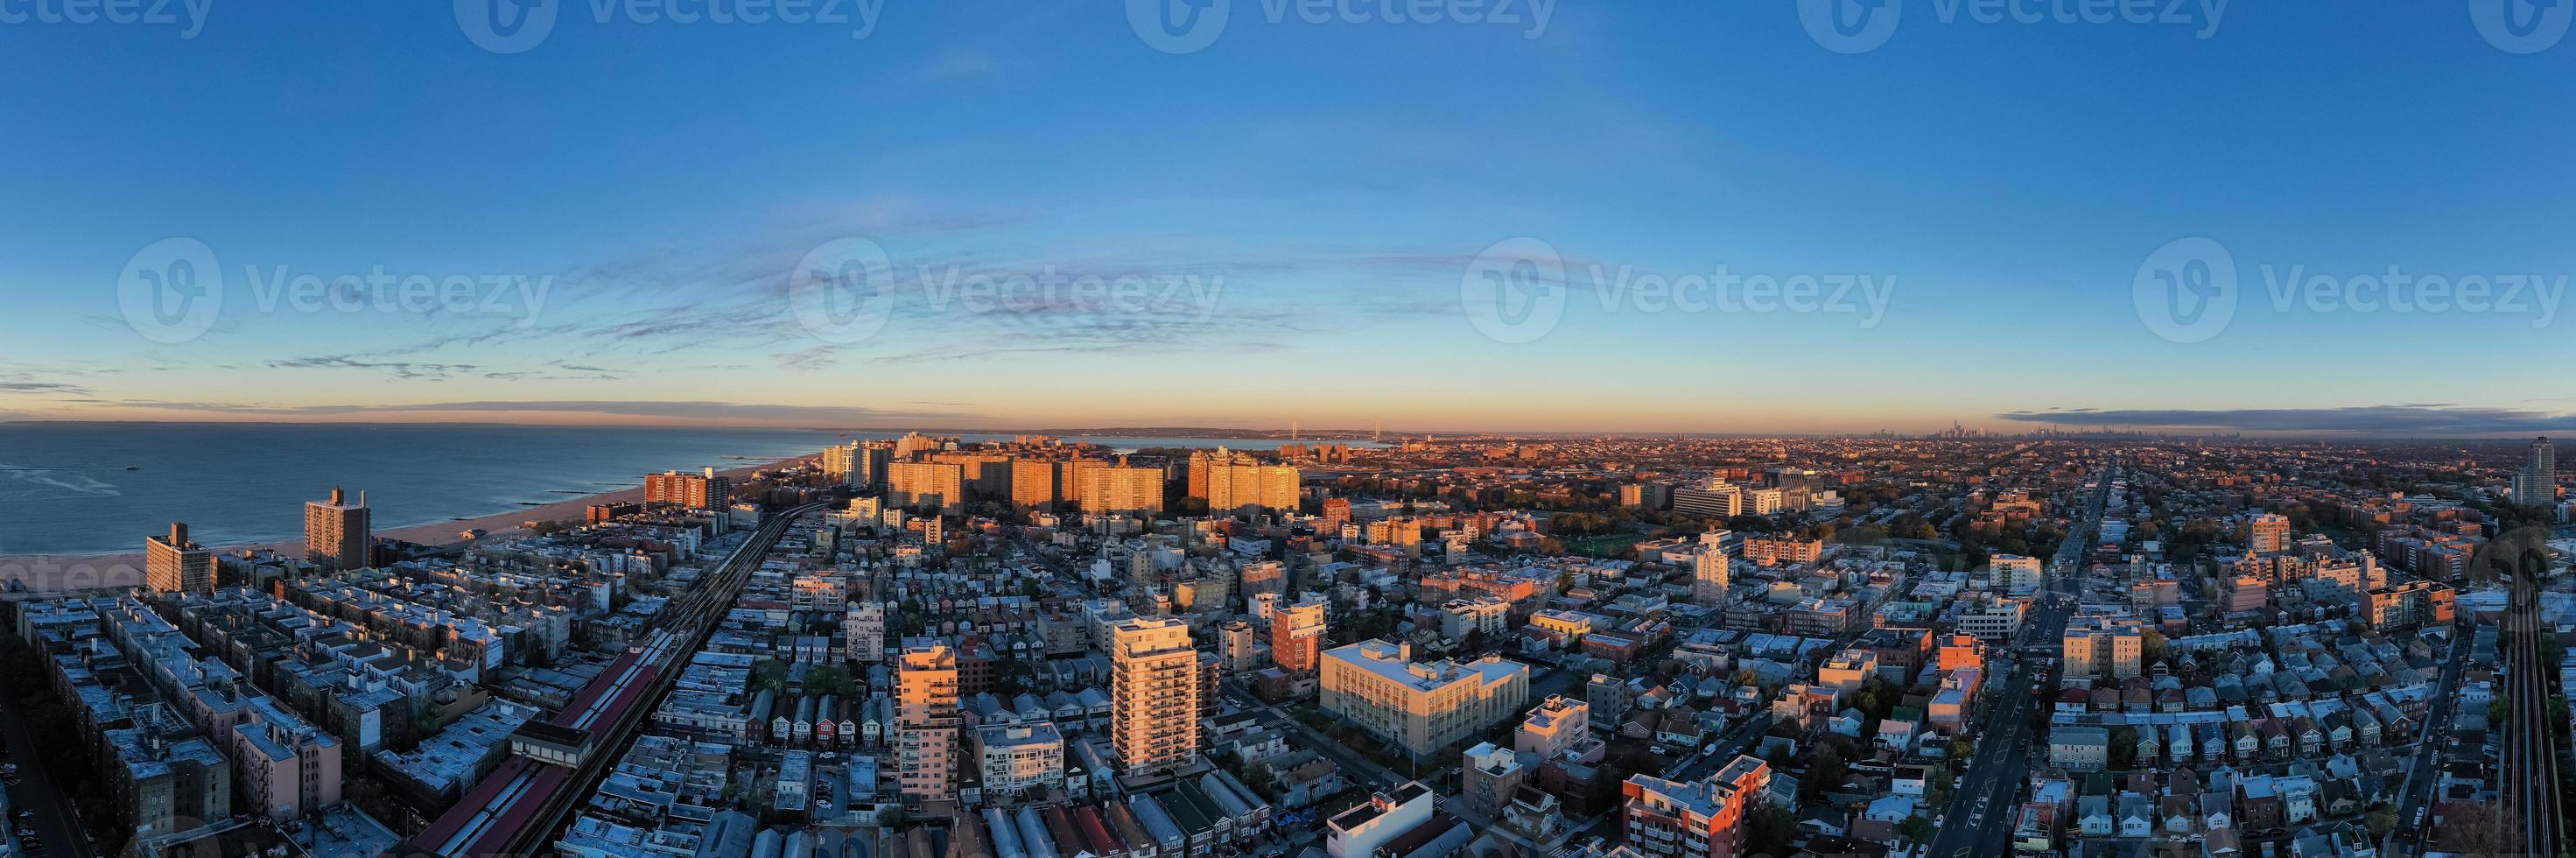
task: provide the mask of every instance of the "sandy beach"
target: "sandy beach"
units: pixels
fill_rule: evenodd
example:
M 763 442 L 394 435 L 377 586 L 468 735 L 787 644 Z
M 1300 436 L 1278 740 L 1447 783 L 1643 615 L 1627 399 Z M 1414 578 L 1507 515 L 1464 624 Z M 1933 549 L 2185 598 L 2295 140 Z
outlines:
M 506 540 L 528 535 L 531 523 L 553 521 L 582 522 L 590 505 L 642 502 L 644 488 L 629 488 L 464 520 L 441 521 L 375 531 L 374 536 L 434 546 L 454 546 Z M 0 582 L 19 581 L 29 590 L 44 591 L 144 585 L 144 556 L 139 547 L 135 552 L 91 555 L 34 555 L 0 556 Z M 216 547 L 219 555 L 266 548 L 290 556 L 301 556 L 301 539 Z M 820 457 L 808 456 L 721 471 L 722 475 L 742 481 L 755 471 L 806 462 Z M 467 539 L 462 534 L 472 528 L 486 532 L 480 539 Z M 138 534 L 138 544 L 149 534 Z

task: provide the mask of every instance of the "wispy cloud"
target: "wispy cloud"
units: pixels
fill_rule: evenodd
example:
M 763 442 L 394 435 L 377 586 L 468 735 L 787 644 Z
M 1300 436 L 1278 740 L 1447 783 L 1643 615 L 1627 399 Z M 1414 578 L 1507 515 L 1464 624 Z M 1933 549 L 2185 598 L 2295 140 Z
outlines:
M 271 369 L 338 369 L 377 372 L 405 380 L 442 380 L 460 375 L 478 373 L 483 367 L 470 364 L 445 364 L 441 363 L 373 361 L 349 355 L 330 355 L 277 360 L 269 363 Z
M 2120 427 L 2166 429 L 2227 430 L 2256 433 L 2442 437 L 2468 437 L 2576 431 L 2576 415 L 2499 408 L 2465 407 L 2441 404 L 2396 404 L 2331 408 L 2257 409 L 2081 409 L 2008 412 L 1996 415 L 2002 420 L 2094 427 Z
M 742 422 L 832 424 L 879 420 L 976 420 L 982 416 L 955 412 L 881 409 L 852 406 L 820 406 L 712 401 L 630 400 L 506 400 L 441 402 L 379 405 L 336 404 L 291 406 L 233 403 L 128 400 L 117 403 L 126 407 L 278 418 L 375 414 L 470 413 L 529 413 L 660 418 L 678 422 Z
M 93 392 L 90 388 L 80 385 L 55 382 L 20 381 L 0 381 L 0 392 L 21 393 L 40 393 L 85 396 Z
M 1003 79 L 1005 72 L 1003 61 L 992 53 L 977 49 L 953 47 L 942 52 L 912 75 L 913 81 L 927 83 L 966 79 L 994 81 Z

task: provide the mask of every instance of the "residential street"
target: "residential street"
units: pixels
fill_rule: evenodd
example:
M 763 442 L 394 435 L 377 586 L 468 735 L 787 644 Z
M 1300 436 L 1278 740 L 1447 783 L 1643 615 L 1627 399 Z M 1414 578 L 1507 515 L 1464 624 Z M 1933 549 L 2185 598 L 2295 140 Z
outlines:
M 11 837 L 20 821 L 16 817 L 20 811 L 31 811 L 42 853 L 30 849 L 29 858 L 75 858 L 94 854 L 72 811 L 71 798 L 56 786 L 37 758 L 35 740 L 28 732 L 13 695 L 0 694 L 0 738 L 5 738 L 8 748 L 7 760 L 18 764 L 19 781 L 8 788 L 12 809 L 9 825 Z

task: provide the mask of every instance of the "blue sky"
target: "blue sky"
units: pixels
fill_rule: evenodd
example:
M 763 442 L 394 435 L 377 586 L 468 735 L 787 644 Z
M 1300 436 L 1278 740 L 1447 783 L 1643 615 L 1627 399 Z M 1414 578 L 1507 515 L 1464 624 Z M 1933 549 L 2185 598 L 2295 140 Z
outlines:
M 2349 278 L 2390 268 L 2448 278 L 2576 274 L 2576 170 L 2560 152 L 2575 123 L 2576 43 L 2515 55 L 2486 40 L 2463 4 L 2230 4 L 2206 39 L 2195 25 L 1943 22 L 1947 4 L 1913 0 L 1885 45 L 1848 56 L 1819 45 L 1788 2 L 1554 5 L 1548 23 L 1388 23 L 1375 3 L 1350 7 L 1362 23 L 1271 22 L 1260 0 L 1235 0 L 1215 42 L 1186 55 L 1151 48 L 1116 3 L 888 2 L 871 25 L 639 23 L 629 11 L 564 2 L 541 43 L 509 55 L 478 48 L 447 3 L 244 5 L 215 0 L 194 39 L 167 25 L 0 23 L 0 52 L 18 84 L 0 92 L 1 231 L 0 418 L 759 423 L 834 426 L 1366 425 L 1451 429 L 1803 432 L 2067 423 L 2510 433 L 2571 427 L 2567 325 L 2527 289 L 2522 312 L 2366 312 L 2272 305 L 2262 266 Z M 1872 312 L 1689 312 L 1601 300 L 1593 265 L 1676 278 L 1713 272 L 1872 280 L 1888 298 Z M 330 276 L 387 273 L 548 285 L 541 305 L 455 312 L 302 310 L 261 296 L 275 274 Z M 2216 239 L 2240 273 L 2238 311 L 2215 337 L 2176 343 L 2142 320 L 2131 287 L 2151 252 L 2189 235 Z M 1488 337 L 1460 283 L 1480 252 L 1513 238 L 1539 239 L 1566 262 L 1563 315 L 1534 339 Z M 881 329 L 835 342 L 798 321 L 791 274 L 810 250 L 853 236 L 885 250 L 892 303 Z M 203 334 L 152 340 L 128 320 L 119 285 L 166 266 L 170 237 L 203 243 L 224 298 Z M 976 307 L 923 286 L 1050 271 L 1145 283 L 1147 301 L 1120 305 L 1060 288 Z

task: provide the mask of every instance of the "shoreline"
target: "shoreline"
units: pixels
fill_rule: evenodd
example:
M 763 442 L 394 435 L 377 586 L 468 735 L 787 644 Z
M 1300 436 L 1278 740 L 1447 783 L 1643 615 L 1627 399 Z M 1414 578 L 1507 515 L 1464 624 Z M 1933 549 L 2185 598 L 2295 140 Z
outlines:
M 545 504 L 459 520 L 448 520 L 373 531 L 372 536 L 443 548 L 498 542 L 527 536 L 531 521 L 584 521 L 589 505 L 642 501 L 646 490 L 639 486 L 580 496 Z M 0 584 L 19 581 L 30 591 L 45 592 L 103 587 L 143 586 L 144 552 L 140 550 L 94 554 L 46 554 L 0 555 Z M 302 539 L 215 546 L 216 555 L 227 556 L 264 549 L 292 556 L 301 555 Z M 718 471 L 720 475 L 742 480 L 754 472 L 818 460 L 819 453 Z M 461 534 L 468 529 L 483 529 L 486 535 L 470 540 Z M 137 535 L 138 543 L 151 534 Z

